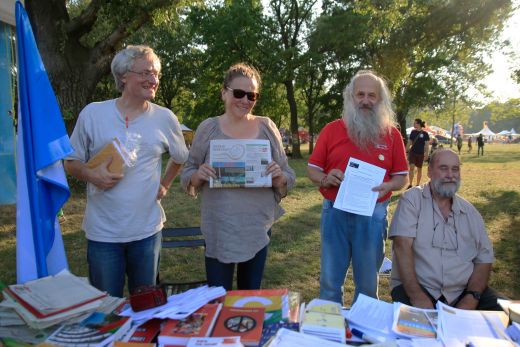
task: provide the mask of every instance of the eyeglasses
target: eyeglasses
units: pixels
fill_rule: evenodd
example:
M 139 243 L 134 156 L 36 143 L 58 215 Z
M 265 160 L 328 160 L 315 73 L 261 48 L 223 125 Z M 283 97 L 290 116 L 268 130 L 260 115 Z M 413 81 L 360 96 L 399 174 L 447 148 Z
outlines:
M 434 228 L 433 226 L 432 247 L 439 248 L 445 250 L 458 251 L 458 238 L 456 226 L 455 221 L 452 216 L 453 221 L 453 225 L 444 221 L 440 222 L 435 222 L 435 212 L 432 205 L 433 219 Z
M 234 98 L 239 99 L 240 99 L 247 95 L 247 99 L 250 101 L 255 101 L 258 99 L 259 95 L 259 93 L 253 92 L 247 92 L 243 90 L 239 89 L 233 89 L 227 86 L 225 88 L 233 92 L 233 94 Z
M 159 72 L 145 71 L 139 72 L 131 70 L 128 70 L 128 72 L 130 72 L 134 73 L 138 75 L 143 79 L 149 79 L 152 77 L 157 80 L 161 78 L 162 74 Z

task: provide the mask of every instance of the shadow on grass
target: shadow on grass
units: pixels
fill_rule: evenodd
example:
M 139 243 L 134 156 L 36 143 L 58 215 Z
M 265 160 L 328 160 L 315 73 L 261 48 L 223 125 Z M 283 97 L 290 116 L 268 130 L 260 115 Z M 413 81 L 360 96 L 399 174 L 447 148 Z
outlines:
M 478 163 L 482 164 L 487 163 L 509 163 L 513 161 L 520 161 L 520 152 L 516 152 L 510 151 L 512 152 L 493 152 L 490 154 L 478 157 L 475 153 L 463 155 L 461 157 L 463 163 Z
M 520 212 L 520 194 L 516 191 L 506 191 L 484 192 L 480 193 L 485 202 L 473 204 L 481 213 L 487 226 L 500 219 L 500 230 L 495 232 L 493 245 L 496 261 L 494 265 L 494 273 L 500 273 L 500 277 L 493 275 L 491 284 L 504 289 L 504 294 L 514 298 L 520 297 L 520 282 L 517 277 L 520 260 L 520 218 L 518 217 Z

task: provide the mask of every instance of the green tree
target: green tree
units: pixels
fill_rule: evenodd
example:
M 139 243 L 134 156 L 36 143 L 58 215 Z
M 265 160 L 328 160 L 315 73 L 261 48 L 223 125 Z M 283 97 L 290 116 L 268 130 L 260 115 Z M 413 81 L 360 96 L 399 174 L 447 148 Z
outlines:
M 293 158 L 301 158 L 300 143 L 298 132 L 299 125 L 297 99 L 295 88 L 298 71 L 302 64 L 302 58 L 303 54 L 306 50 L 306 44 L 314 14 L 313 10 L 318 0 L 271 0 L 269 3 L 269 8 L 271 15 L 268 24 L 271 31 L 271 44 L 269 45 L 272 49 L 271 58 L 275 68 L 270 71 L 276 71 L 277 80 L 285 86 L 286 92 L 286 97 L 290 112 L 290 129 L 292 136 L 292 152 Z
M 179 0 L 89 0 L 79 0 L 75 1 L 61 0 L 44 1 L 36 0 L 26 0 L 25 4 L 38 43 L 38 47 L 63 112 L 66 118 L 75 119 L 80 111 L 91 98 L 97 85 L 110 70 L 110 64 L 114 54 L 121 46 L 124 40 L 141 28 L 145 24 L 150 22 L 157 11 L 166 8 L 174 8 L 179 4 Z
M 507 0 L 493 1 L 489 0 L 476 2 L 468 0 L 448 1 L 379 1 L 364 0 L 353 2 L 347 1 L 327 2 L 328 9 L 322 22 L 338 23 L 339 18 L 346 18 L 363 29 L 355 46 L 339 37 L 333 37 L 331 30 L 335 30 L 336 25 L 321 25 L 326 31 L 320 37 L 332 39 L 323 43 L 323 47 L 331 49 L 343 61 L 342 65 L 354 68 L 372 68 L 387 78 L 393 95 L 398 121 L 404 133 L 408 113 L 415 108 L 427 107 L 438 108 L 451 101 L 448 97 L 452 85 L 448 81 L 457 80 L 457 91 L 464 91 L 474 84 L 487 68 L 482 59 L 482 54 L 496 47 L 498 36 L 504 22 L 511 12 L 511 2 Z

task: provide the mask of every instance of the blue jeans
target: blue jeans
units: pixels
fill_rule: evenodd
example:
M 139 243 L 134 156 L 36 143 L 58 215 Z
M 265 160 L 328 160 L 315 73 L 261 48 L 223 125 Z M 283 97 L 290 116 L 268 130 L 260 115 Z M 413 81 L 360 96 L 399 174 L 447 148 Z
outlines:
M 253 258 L 245 262 L 237 263 L 237 289 L 241 290 L 252 289 L 260 289 L 262 278 L 268 252 L 268 245 L 255 254 Z M 232 290 L 235 265 L 235 263 L 223 263 L 215 258 L 205 257 L 206 274 L 209 287 L 210 286 L 223 286 L 227 291 Z M 271 230 L 269 230 L 267 235 L 271 236 Z
M 128 277 L 128 287 L 130 292 L 140 285 L 154 285 L 156 280 L 161 243 L 162 233 L 160 232 L 141 240 L 122 243 L 118 243 L 100 242 L 88 240 L 87 259 L 89 266 L 89 279 L 91 284 L 100 290 L 105 291 L 112 296 L 119 297 L 123 297 L 123 291 L 125 283 L 125 273 Z
M 360 293 L 377 298 L 378 284 L 378 272 L 384 258 L 384 243 L 387 232 L 387 209 L 389 201 L 377 203 L 372 217 L 358 215 L 333 208 L 333 202 L 324 198 L 321 220 L 321 263 L 320 286 L 320 298 L 337 302 L 343 304 L 343 287 L 347 271 L 352 259 L 353 274 L 355 289 L 354 302 Z

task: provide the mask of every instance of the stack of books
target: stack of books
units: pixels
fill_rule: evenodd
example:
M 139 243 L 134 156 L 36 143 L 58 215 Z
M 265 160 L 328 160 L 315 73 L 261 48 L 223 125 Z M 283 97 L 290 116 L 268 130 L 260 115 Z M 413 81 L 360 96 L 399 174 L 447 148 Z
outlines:
M 344 318 L 341 313 L 342 308 L 340 304 L 331 301 L 319 299 L 313 299 L 307 306 L 304 313 L 301 324 L 301 332 L 307 334 L 316 336 L 328 340 L 342 343 L 344 344 L 346 340 L 346 323 Z
M 86 280 L 75 276 L 65 270 L 54 276 L 50 276 L 27 282 L 24 284 L 11 285 L 3 289 L 3 295 L 5 299 L 3 306 L 12 308 L 25 322 L 30 327 L 34 329 L 42 329 L 66 322 L 75 317 L 83 317 L 91 313 L 104 305 L 103 299 L 107 298 L 107 294 L 90 285 Z
M 67 271 L 63 271 L 56 275 L 46 277 L 25 283 L 2 287 L 2 295 L 4 299 L 0 304 L 0 337 L 14 339 L 18 345 L 23 343 L 38 344 L 57 334 L 63 335 L 63 331 L 70 330 L 72 326 L 81 326 L 82 331 L 92 329 L 99 334 L 99 329 L 103 330 L 104 340 L 114 334 L 114 339 L 118 337 L 117 333 L 122 333 L 131 325 L 131 320 L 125 318 L 121 319 L 114 314 L 127 304 L 126 299 L 111 297 L 91 286 L 86 278 L 79 278 Z M 59 344 L 66 346 L 71 346 L 70 341 Z

